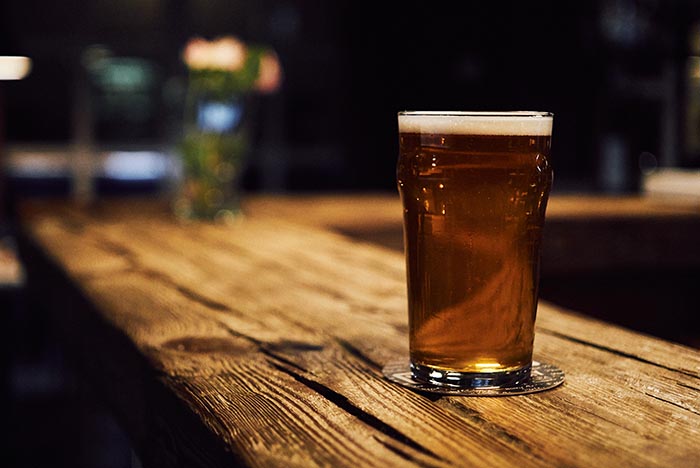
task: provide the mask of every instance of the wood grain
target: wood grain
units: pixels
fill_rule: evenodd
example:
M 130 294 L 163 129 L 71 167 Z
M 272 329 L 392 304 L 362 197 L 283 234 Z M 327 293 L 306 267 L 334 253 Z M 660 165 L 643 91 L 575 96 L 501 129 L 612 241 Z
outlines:
M 543 243 L 542 262 L 542 275 L 558 275 L 597 271 L 608 269 L 627 270 L 651 268 L 700 268 L 700 251 L 696 240 L 700 233 L 700 203 L 649 196 L 614 196 L 553 194 L 548 204 Z M 335 230 L 362 239 L 367 239 L 396 250 L 402 250 L 402 211 L 398 194 L 376 194 L 277 197 L 260 196 L 249 199 L 246 208 L 248 212 L 275 218 L 291 219 L 303 224 Z
M 563 387 L 537 394 L 505 398 L 439 398 L 412 392 L 382 379 L 381 364 L 407 351 L 403 255 L 315 227 L 303 226 L 279 214 L 251 216 L 232 226 L 197 223 L 182 225 L 154 212 L 138 214 L 123 205 L 80 209 L 61 203 L 24 209 L 25 248 L 30 254 L 29 276 L 43 278 L 69 346 L 131 434 L 145 466 L 699 466 L 700 452 L 700 352 L 627 331 L 543 303 L 539 308 L 535 357 L 562 367 L 568 376 Z

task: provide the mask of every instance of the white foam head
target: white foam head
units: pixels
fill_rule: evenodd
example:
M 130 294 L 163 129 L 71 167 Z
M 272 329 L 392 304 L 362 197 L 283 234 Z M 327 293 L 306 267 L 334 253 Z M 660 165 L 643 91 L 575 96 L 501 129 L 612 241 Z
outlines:
M 552 135 L 553 114 L 545 112 L 535 112 L 525 111 L 503 112 L 411 111 L 405 111 L 398 114 L 399 131 L 403 133 L 487 135 L 512 135 L 543 136 Z

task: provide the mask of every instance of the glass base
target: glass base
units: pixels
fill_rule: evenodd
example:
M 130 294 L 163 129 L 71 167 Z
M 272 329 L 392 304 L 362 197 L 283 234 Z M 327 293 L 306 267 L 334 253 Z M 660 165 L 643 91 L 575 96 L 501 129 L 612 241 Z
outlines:
M 221 223 L 230 224 L 241 220 L 244 216 L 243 212 L 238 201 L 227 203 L 220 203 L 216 205 L 207 205 L 196 200 L 192 200 L 185 197 L 179 197 L 172 203 L 172 209 L 177 218 L 183 221 L 213 221 Z
M 471 388 L 497 387 L 517 385 L 518 382 L 528 379 L 530 375 L 531 364 L 517 370 L 508 372 L 471 373 L 452 371 L 448 371 L 430 366 L 421 365 L 410 362 L 410 368 L 412 372 L 413 378 L 419 381 L 441 386 L 464 388 L 464 387 Z
M 383 369 L 383 374 L 388 380 L 414 390 L 430 393 L 450 395 L 479 396 L 500 396 L 528 394 L 547 390 L 558 386 L 564 382 L 564 372 L 554 365 L 533 361 L 531 365 L 521 370 L 499 375 L 489 374 L 467 374 L 456 372 L 448 372 L 412 365 L 408 359 L 399 359 L 388 363 Z

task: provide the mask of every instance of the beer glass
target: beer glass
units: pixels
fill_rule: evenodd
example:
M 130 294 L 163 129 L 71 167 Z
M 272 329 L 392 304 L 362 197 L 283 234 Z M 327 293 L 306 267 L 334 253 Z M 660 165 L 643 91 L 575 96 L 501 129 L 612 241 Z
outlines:
M 553 174 L 549 159 L 550 155 L 553 115 L 545 112 L 406 112 L 398 113 L 400 151 L 397 168 L 397 183 L 403 206 L 408 298 L 410 365 L 411 379 L 439 386 L 470 388 L 489 387 L 508 387 L 528 379 L 531 371 L 538 289 L 540 241 Z

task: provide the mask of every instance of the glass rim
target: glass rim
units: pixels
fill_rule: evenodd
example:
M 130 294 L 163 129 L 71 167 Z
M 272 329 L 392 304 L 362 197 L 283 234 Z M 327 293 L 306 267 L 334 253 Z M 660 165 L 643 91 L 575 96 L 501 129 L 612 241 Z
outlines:
M 529 118 L 553 118 L 554 114 L 552 112 L 540 111 L 429 111 L 406 110 L 398 112 L 398 116 L 415 116 L 438 117 L 442 116 L 447 117 L 476 117 L 499 118 L 512 118 L 516 117 Z

